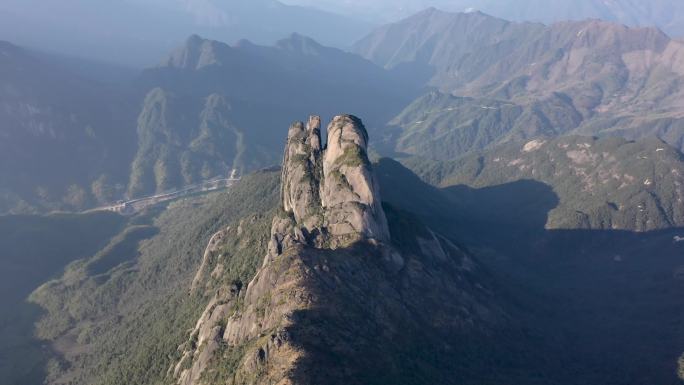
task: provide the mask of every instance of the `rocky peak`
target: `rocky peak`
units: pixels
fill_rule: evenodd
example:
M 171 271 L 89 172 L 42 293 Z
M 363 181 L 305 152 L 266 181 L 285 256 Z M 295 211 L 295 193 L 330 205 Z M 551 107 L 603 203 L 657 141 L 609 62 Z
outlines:
M 306 126 L 303 122 L 294 122 L 289 129 L 283 164 L 281 189 L 282 195 L 282 207 L 285 212 L 292 214 L 296 223 L 302 224 L 310 231 L 321 226 L 320 207 L 319 187 L 322 173 L 321 164 L 321 155 L 320 118 L 312 116 Z
M 328 128 L 328 139 L 323 161 L 324 182 L 321 187 L 321 204 L 325 208 L 328 229 L 332 235 L 341 236 L 358 233 L 366 237 L 386 242 L 389 238 L 389 233 L 379 194 L 379 188 L 367 155 L 368 135 L 360 119 L 349 115 L 335 117 Z
M 388 226 L 380 202 L 378 186 L 367 155 L 368 135 L 360 119 L 350 115 L 341 115 L 334 118 L 328 128 L 327 148 L 322 148 L 320 129 L 320 117 L 312 115 L 306 125 L 302 122 L 295 122 L 289 129 L 282 171 L 282 208 L 286 218 L 274 222 L 274 250 L 282 250 L 284 240 L 289 238 L 314 246 L 328 245 L 332 247 L 344 246 L 362 239 L 371 239 L 382 242 L 389 240 Z

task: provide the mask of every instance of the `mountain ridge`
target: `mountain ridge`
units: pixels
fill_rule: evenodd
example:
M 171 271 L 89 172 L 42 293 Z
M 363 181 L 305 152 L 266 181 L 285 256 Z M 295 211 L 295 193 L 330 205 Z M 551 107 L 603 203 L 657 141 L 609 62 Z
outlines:
M 0 184 L 0 213 L 46 212 L 53 210 L 82 210 L 142 195 L 154 193 L 230 173 L 234 169 L 240 174 L 278 163 L 280 141 L 269 133 L 280 122 L 306 112 L 310 105 L 323 112 L 332 114 L 332 104 L 348 111 L 359 110 L 368 116 L 367 121 L 376 126 L 387 119 L 398 106 L 409 100 L 411 93 L 403 82 L 367 60 L 341 50 L 324 46 L 301 34 L 293 34 L 271 46 L 262 46 L 244 40 L 233 46 L 193 34 L 157 66 L 149 68 L 121 83 L 113 82 L 100 83 L 73 73 L 80 69 L 78 61 L 62 66 L 63 59 L 52 61 L 48 55 L 33 55 L 30 51 L 5 43 L 0 62 L 6 76 L 0 79 L 4 120 L 10 123 L 0 128 L 4 157 L 0 169 L 7 177 Z M 210 144 L 210 136 L 221 143 L 222 152 Z M 28 157 L 28 148 L 36 149 L 38 156 Z M 13 163 L 24 164 L 24 169 L 14 167 Z
M 109 200 L 111 194 L 104 190 L 113 189 L 122 175 L 119 165 L 130 155 L 131 132 L 121 128 L 132 125 L 132 117 L 126 114 L 132 107 L 126 91 L 112 85 L 87 79 L 45 56 L 40 56 L 5 42 L 0 60 L 0 115 L 4 123 L 0 128 L 1 146 L 0 172 L 3 176 L 0 186 L 3 197 L 1 212 L 11 212 L 19 206 L 28 211 L 39 206 L 50 209 L 63 207 L 75 210 L 100 199 Z M 16 202 L 4 206 L 8 200 Z
M 479 11 L 502 18 L 522 22 L 527 21 L 549 23 L 566 20 L 600 19 L 632 26 L 653 26 L 663 29 L 673 36 L 684 37 L 684 8 L 679 2 L 672 0 L 655 0 L 647 2 L 627 0 L 616 0 L 608 2 L 600 0 L 525 0 L 514 2 L 503 0 L 436 0 L 420 1 L 414 0 L 374 2 L 370 11 L 363 1 L 349 1 L 341 4 L 334 1 L 286 0 L 287 3 L 309 5 L 351 15 L 378 23 L 388 23 L 411 15 L 429 6 L 452 12 L 474 12 Z
M 287 5 L 275 0 L 246 2 L 242 1 L 188 0 L 161 1 L 151 0 L 137 0 L 121 2 L 114 6 L 105 1 L 93 1 L 75 0 L 63 5 L 43 4 L 39 1 L 8 0 L 0 4 L 0 32 L 9 39 L 24 45 L 39 49 L 54 49 L 72 55 L 127 65 L 139 69 L 152 64 L 168 50 L 193 32 L 224 41 L 236 41 L 243 38 L 249 38 L 261 44 L 270 44 L 283 36 L 293 32 L 315 35 L 326 44 L 344 47 L 369 30 L 371 24 L 340 15 L 311 8 Z M 100 28 L 109 31 L 118 31 L 114 33 L 100 32 Z M 90 30 L 90 34 L 81 34 L 82 30 Z
M 444 94 L 472 98 L 475 104 L 486 105 L 490 101 L 510 103 L 522 109 L 535 110 L 539 104 L 553 107 L 542 109 L 544 118 L 532 125 L 537 130 L 528 130 L 520 140 L 526 140 L 557 131 L 600 136 L 619 135 L 632 140 L 654 135 L 680 150 L 684 149 L 684 110 L 681 85 L 684 80 L 684 46 L 681 41 L 671 39 L 660 30 L 653 28 L 631 28 L 604 21 L 561 22 L 549 25 L 510 22 L 480 13 L 450 13 L 431 9 L 397 23 L 385 26 L 357 43 L 354 51 L 395 72 L 412 74 Z M 430 125 L 429 130 L 450 129 L 454 135 L 459 135 L 458 128 Z M 473 124 L 453 114 L 449 120 L 457 122 L 456 126 Z M 566 117 L 580 114 L 581 119 L 568 124 Z M 494 136 L 486 146 L 499 140 L 501 136 Z M 464 142 L 457 145 L 464 148 L 469 144 Z M 431 137 L 426 136 L 419 140 L 429 141 Z M 402 127 L 405 135 L 410 128 Z

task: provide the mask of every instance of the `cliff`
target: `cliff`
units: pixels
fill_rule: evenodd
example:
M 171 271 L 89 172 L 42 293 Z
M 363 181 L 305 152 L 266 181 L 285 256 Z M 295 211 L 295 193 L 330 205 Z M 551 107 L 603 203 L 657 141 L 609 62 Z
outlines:
M 327 148 L 323 151 L 320 133 L 320 117 L 312 116 L 306 126 L 300 122 L 293 124 L 289 130 L 282 174 L 282 205 L 285 215 L 279 220 L 274 221 L 273 247 L 282 251 L 284 241 L 289 247 L 294 241 L 318 247 L 325 245 L 332 248 L 338 248 L 362 239 L 369 239 L 386 243 L 389 239 L 388 225 L 380 203 L 379 190 L 366 153 L 368 136 L 360 120 L 354 116 L 336 116 L 328 128 Z

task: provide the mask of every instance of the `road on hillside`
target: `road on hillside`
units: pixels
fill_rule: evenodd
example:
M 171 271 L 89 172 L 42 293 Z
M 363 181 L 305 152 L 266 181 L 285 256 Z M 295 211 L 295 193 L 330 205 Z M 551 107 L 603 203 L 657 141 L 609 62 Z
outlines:
M 119 213 L 123 215 L 132 215 L 146 208 L 157 204 L 175 199 L 192 194 L 202 192 L 209 192 L 227 188 L 240 180 L 240 178 L 233 175 L 229 178 L 219 179 L 215 179 L 183 187 L 183 188 L 149 196 L 134 199 L 126 201 L 122 201 L 109 205 L 89 210 L 87 212 L 104 211 L 110 211 Z

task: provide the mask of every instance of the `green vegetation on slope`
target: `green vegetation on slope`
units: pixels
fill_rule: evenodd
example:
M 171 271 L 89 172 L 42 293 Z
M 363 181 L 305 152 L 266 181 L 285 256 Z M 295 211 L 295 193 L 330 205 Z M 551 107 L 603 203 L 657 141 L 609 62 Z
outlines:
M 122 194 L 128 171 L 126 167 L 135 151 L 134 107 L 129 94 L 112 85 L 96 82 L 64 68 L 56 58 L 35 53 L 0 41 L 0 147 L 0 214 L 46 212 L 57 209 L 80 210 L 111 199 L 112 195 Z
M 501 143 L 541 136 L 554 137 L 565 133 L 577 127 L 582 120 L 581 114 L 575 109 L 570 100 L 561 94 L 554 94 L 543 100 L 533 102 L 527 105 L 493 99 L 479 99 L 453 96 L 434 91 L 417 99 L 403 110 L 385 129 L 381 146 L 383 150 L 417 155 L 439 160 L 451 159 Z
M 51 383 L 126 384 L 162 384 L 172 363 L 180 357 L 173 356 L 177 348 L 187 337 L 187 330 L 192 327 L 207 300 L 201 293 L 188 295 L 190 283 L 200 264 L 202 253 L 210 237 L 217 231 L 229 225 L 236 227 L 243 218 L 270 217 L 278 192 L 278 175 L 274 173 L 258 173 L 243 180 L 227 192 L 190 198 L 174 202 L 167 207 L 131 218 L 128 227 L 92 258 L 85 258 L 71 264 L 62 277 L 46 283 L 31 295 L 31 302 L 41 307 L 45 313 L 36 326 L 37 336 L 51 345 L 55 353 L 50 361 L 47 381 Z M 224 256 L 227 270 L 234 280 L 250 280 L 265 253 L 265 242 L 247 245 L 239 255 Z M 268 231 L 254 235 L 254 239 L 268 240 Z
M 204 106 L 199 112 L 193 107 L 193 102 L 169 94 L 161 89 L 156 88 L 147 95 L 138 122 L 138 153 L 133 161 L 128 193 L 132 197 L 159 192 L 219 176 L 227 177 L 233 169 L 242 170 L 243 166 L 241 158 L 244 152 L 243 133 L 230 123 L 230 107 L 223 97 L 213 94 L 207 97 Z
M 509 144 L 452 161 L 435 162 L 420 158 L 409 158 L 404 162 L 425 180 L 434 185 L 445 187 L 452 186 L 455 192 L 460 184 L 474 188 L 492 187 L 522 180 L 538 181 L 551 186 L 560 200 L 560 204 L 548 213 L 547 227 L 558 229 L 612 229 L 644 231 L 684 226 L 684 159 L 678 151 L 655 139 L 632 142 L 617 138 L 598 138 L 570 136 L 551 140 L 535 139 L 523 145 Z

